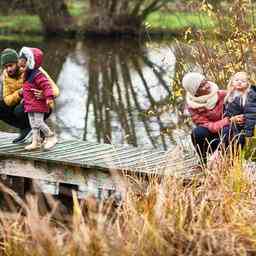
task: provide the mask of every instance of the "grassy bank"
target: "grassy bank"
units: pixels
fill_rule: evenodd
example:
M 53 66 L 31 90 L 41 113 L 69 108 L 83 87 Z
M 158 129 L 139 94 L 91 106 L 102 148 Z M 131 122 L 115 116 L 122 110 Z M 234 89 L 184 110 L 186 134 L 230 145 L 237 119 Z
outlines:
M 151 28 L 155 29 L 159 29 L 175 31 L 183 30 L 189 27 L 193 27 L 201 29 L 207 29 L 214 28 L 216 24 L 215 23 L 215 22 L 206 15 L 198 12 L 191 13 L 185 12 L 176 12 L 169 14 L 171 13 L 163 12 L 155 12 L 150 15 L 147 19 L 146 24 Z
M 197 28 L 213 28 L 215 24 L 210 18 L 205 15 L 198 13 L 187 13 L 181 12 L 169 13 L 155 12 L 148 17 L 146 21 L 146 25 L 149 33 L 152 29 L 155 32 L 159 31 L 163 31 L 175 33 L 179 33 L 179 31 L 183 31 L 187 28 L 191 26 Z M 0 16 L 0 34 L 4 35 L 9 34 L 17 34 L 38 35 L 42 34 L 42 25 L 40 20 L 38 16 L 25 14 L 21 15 L 15 15 Z M 71 13 L 76 19 L 79 24 L 79 18 L 82 14 L 81 8 L 73 7 L 70 9 Z
M 24 34 L 38 34 L 42 32 L 42 25 L 39 18 L 37 16 L 31 15 L 11 15 L 5 16 L 1 15 L 0 18 L 0 34 L 11 34 L 15 33 Z

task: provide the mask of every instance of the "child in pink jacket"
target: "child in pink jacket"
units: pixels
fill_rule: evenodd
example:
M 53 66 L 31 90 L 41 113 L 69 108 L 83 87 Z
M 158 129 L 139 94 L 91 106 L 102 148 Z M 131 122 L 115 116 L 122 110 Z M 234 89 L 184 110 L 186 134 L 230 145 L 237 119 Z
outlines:
M 25 72 L 25 77 L 23 87 L 24 110 L 28 114 L 30 125 L 32 129 L 32 143 L 24 148 L 27 150 L 33 150 L 41 147 L 42 146 L 41 142 L 40 131 L 44 134 L 45 138 L 44 143 L 44 148 L 49 149 L 57 143 L 57 139 L 55 135 L 44 121 L 44 115 L 50 111 L 49 107 L 53 105 L 54 96 L 53 93 L 52 88 L 48 79 L 39 69 L 42 63 L 43 58 L 43 54 L 40 49 L 36 48 L 23 47 L 19 54 L 19 66 L 26 69 Z M 42 98 L 38 99 L 33 92 L 33 89 L 41 90 L 43 94 Z

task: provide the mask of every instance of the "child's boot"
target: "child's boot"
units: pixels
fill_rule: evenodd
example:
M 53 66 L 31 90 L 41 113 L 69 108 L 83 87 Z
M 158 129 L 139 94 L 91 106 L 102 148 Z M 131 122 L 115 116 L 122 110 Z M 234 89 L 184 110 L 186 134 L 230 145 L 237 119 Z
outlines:
M 51 135 L 45 138 L 44 143 L 44 149 L 48 150 L 52 148 L 57 142 L 57 138 L 55 134 L 53 132 Z
M 40 139 L 39 132 L 33 132 L 32 138 L 32 142 L 31 144 L 26 146 L 25 149 L 26 150 L 34 150 L 40 148 L 41 148 L 41 143 Z

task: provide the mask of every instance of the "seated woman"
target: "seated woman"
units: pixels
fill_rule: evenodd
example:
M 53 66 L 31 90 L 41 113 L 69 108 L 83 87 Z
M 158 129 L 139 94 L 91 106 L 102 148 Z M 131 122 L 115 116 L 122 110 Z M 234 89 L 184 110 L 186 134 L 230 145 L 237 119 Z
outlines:
M 199 155 L 203 163 L 205 164 L 207 160 L 207 153 L 213 153 L 218 147 L 221 141 L 221 136 L 223 137 L 227 147 L 227 138 L 229 138 L 230 128 L 230 123 L 240 124 L 244 123 L 244 115 L 238 115 L 230 117 L 223 117 L 224 100 L 226 95 L 226 91 L 220 90 L 216 84 L 207 80 L 205 76 L 197 72 L 189 72 L 183 77 L 182 84 L 186 92 L 186 103 L 193 122 L 197 126 L 192 131 L 192 135 L 191 135 L 193 144 Z

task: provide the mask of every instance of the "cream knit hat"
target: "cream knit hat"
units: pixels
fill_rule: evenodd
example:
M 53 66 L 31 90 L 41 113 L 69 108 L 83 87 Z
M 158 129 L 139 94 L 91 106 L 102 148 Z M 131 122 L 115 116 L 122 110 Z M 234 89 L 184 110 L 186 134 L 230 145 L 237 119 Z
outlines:
M 182 84 L 185 90 L 191 94 L 192 96 L 196 96 L 195 95 L 199 87 L 201 82 L 207 78 L 203 75 L 197 72 L 190 72 L 186 74 L 185 74 L 182 80 Z

